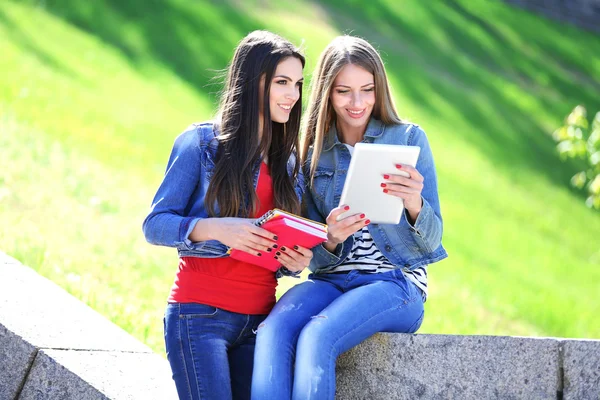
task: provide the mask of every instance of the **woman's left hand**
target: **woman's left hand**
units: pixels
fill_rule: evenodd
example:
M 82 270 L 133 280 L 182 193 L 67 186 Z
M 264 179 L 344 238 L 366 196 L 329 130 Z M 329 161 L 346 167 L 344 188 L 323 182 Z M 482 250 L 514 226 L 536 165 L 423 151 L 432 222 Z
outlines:
M 423 187 L 424 178 L 415 168 L 408 165 L 399 164 L 395 166 L 399 172 L 403 172 L 408 175 L 383 175 L 384 180 L 381 185 L 384 192 L 390 195 L 402 198 L 404 201 L 404 206 L 412 220 L 414 224 L 422 208 L 422 199 L 421 194 Z
M 275 258 L 284 266 L 289 270 L 293 272 L 300 272 L 305 269 L 309 265 L 313 255 L 312 251 L 306 248 L 299 246 L 294 246 L 294 248 L 283 247 L 273 250 L 277 253 L 275 253 Z

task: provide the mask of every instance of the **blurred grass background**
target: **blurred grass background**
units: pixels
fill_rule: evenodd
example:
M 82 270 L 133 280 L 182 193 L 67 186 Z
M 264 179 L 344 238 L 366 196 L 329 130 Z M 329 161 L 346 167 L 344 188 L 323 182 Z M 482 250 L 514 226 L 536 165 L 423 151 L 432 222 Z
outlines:
M 367 38 L 383 53 L 400 116 L 420 124 L 429 135 L 437 165 L 445 229 L 443 242 L 451 257 L 429 268 L 431 290 L 422 333 L 521 335 L 600 338 L 600 214 L 585 207 L 583 194 L 568 187 L 578 164 L 560 162 L 551 134 L 577 103 L 594 112 L 600 109 L 600 37 L 494 1 L 330 1 L 324 6 L 316 2 L 145 0 L 79 2 L 71 0 L 0 1 L 0 249 L 53 280 L 162 354 L 163 350 L 161 317 L 177 264 L 176 250 L 151 246 L 142 237 L 141 224 L 162 176 L 173 140 L 190 122 L 211 119 L 220 85 L 213 78 L 226 66 L 238 41 L 252 29 L 270 29 L 305 47 L 307 81 L 320 51 L 334 36 L 349 32 Z M 280 294 L 297 281 L 287 278 L 280 281 Z

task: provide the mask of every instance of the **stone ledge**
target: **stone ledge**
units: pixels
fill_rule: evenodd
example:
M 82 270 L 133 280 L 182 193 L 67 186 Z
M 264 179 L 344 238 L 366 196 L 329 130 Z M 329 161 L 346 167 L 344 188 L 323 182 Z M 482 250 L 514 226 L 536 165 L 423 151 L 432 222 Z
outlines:
M 145 345 L 52 282 L 15 260 L 0 252 L 0 399 L 162 399 L 177 399 L 175 387 L 167 361 L 155 354 Z
M 150 400 L 177 399 L 173 384 L 172 386 L 170 366 L 157 354 L 96 351 L 51 350 L 40 350 L 31 369 L 19 398 L 24 400 L 38 399 L 39 393 L 43 393 L 43 398 L 54 399 L 146 399 Z

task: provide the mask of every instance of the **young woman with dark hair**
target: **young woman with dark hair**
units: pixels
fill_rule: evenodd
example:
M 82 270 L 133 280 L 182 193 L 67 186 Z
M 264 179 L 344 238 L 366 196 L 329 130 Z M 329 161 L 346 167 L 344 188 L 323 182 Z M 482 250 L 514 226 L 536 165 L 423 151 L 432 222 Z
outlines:
M 254 31 L 239 43 L 229 67 L 217 117 L 211 122 L 193 124 L 175 140 L 164 178 L 153 201 L 152 208 L 142 227 L 149 243 L 178 248 L 179 267 L 168 301 L 164 322 L 166 350 L 179 396 L 183 399 L 249 399 L 256 329 L 275 304 L 276 280 L 278 276 L 296 274 L 309 264 L 313 252 L 300 246 L 296 250 L 278 248 L 276 236 L 253 224 L 255 218 L 275 207 L 298 214 L 304 186 L 303 176 L 296 154 L 301 113 L 301 98 L 304 58 L 290 42 L 270 32 Z M 276 272 L 227 257 L 232 248 L 259 256 L 277 250 L 282 267 Z

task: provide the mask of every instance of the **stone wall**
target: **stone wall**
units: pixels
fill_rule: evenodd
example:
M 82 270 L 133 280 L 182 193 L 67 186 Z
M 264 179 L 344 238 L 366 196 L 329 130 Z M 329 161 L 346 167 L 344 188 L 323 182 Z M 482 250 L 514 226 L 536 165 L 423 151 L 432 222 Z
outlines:
M 0 252 L 0 400 L 33 399 L 154 399 L 166 400 L 177 398 L 168 362 L 92 309 L 76 299 L 57 285 L 11 258 Z
M 168 400 L 177 398 L 167 361 L 47 279 L 0 252 L 0 400 L 33 399 L 155 399 Z M 378 334 L 340 357 L 337 368 L 337 399 L 441 399 L 593 399 L 600 400 L 600 341 L 513 337 L 391 334 Z
M 504 0 L 505 2 L 536 12 L 557 20 L 571 23 L 587 30 L 600 33 L 600 0 Z

